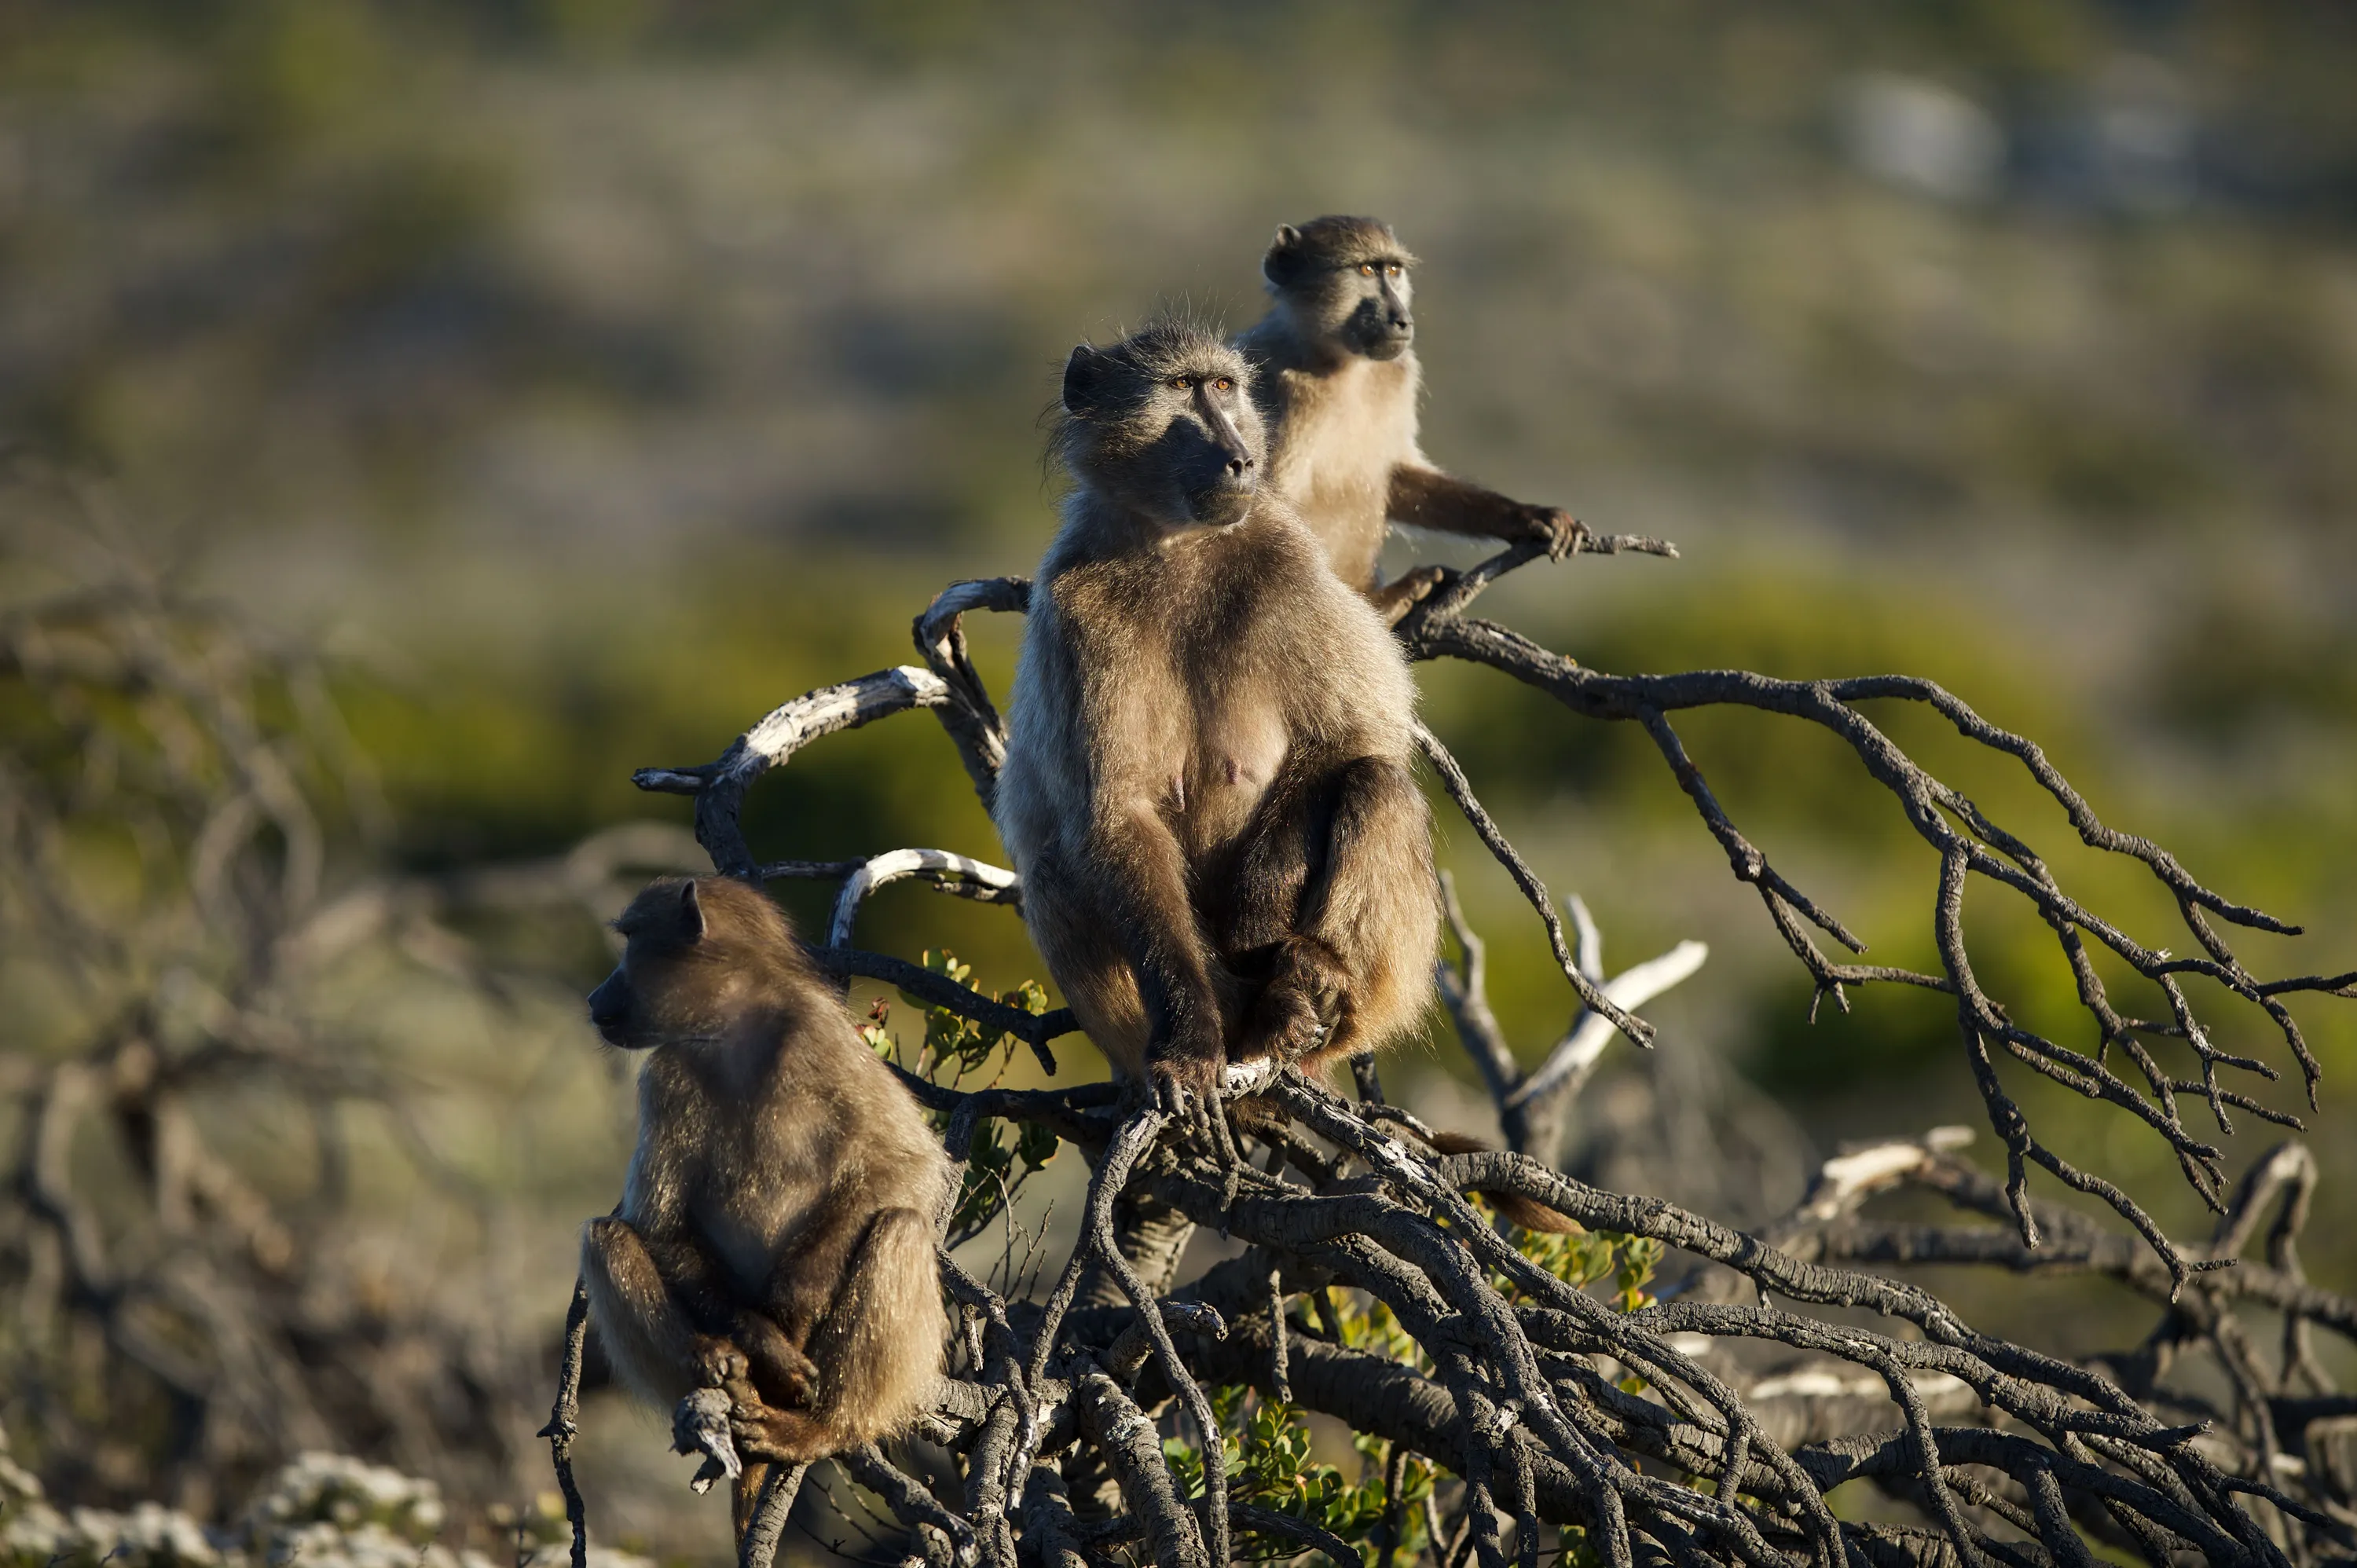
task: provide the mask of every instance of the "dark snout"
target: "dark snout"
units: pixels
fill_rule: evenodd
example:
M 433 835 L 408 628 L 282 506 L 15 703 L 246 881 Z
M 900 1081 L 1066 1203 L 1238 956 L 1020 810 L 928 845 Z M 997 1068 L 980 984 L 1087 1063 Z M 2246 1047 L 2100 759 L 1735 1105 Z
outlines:
M 1190 467 L 1194 470 L 1188 489 L 1189 510 L 1199 522 L 1223 525 L 1241 521 L 1249 506 L 1259 478 L 1259 452 L 1220 399 L 1208 394 L 1199 399 L 1199 410 L 1210 437 Z
M 619 967 L 588 994 L 587 1003 L 590 1021 L 608 1044 L 625 1047 L 630 993 L 625 972 Z
M 1197 522 L 1213 526 L 1227 526 L 1242 521 L 1248 511 L 1257 485 L 1256 459 L 1247 454 L 1222 454 L 1216 467 L 1209 461 L 1199 483 L 1189 488 L 1188 495 L 1189 510 Z
M 1414 329 L 1413 317 L 1405 301 L 1386 285 L 1376 295 L 1363 298 L 1346 324 L 1346 333 L 1357 353 L 1380 361 L 1395 359 L 1412 345 Z

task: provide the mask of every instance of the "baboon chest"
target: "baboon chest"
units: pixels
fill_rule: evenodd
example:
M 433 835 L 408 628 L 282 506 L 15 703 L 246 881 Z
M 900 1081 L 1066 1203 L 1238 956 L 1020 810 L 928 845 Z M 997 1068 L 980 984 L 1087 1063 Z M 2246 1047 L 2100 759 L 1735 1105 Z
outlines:
M 1178 679 L 1166 714 L 1161 768 L 1168 778 L 1168 813 L 1181 840 L 1197 856 L 1228 843 L 1245 832 L 1262 801 L 1287 767 L 1297 748 L 1296 683 L 1315 674 L 1302 666 L 1285 600 L 1256 594 L 1223 605 L 1201 607 L 1180 626 L 1171 660 Z
M 1355 585 L 1371 578 L 1383 540 L 1392 470 L 1413 456 L 1416 441 L 1415 383 L 1412 367 L 1405 360 L 1383 363 L 1357 360 L 1330 373 L 1285 371 L 1281 417 L 1275 434 L 1272 478 L 1327 547 L 1338 575 Z

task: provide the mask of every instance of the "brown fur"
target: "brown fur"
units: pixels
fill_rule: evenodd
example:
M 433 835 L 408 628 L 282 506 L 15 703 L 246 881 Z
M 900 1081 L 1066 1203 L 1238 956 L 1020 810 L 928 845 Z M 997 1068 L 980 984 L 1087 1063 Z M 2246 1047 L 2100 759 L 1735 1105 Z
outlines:
M 1450 477 L 1433 466 L 1417 446 L 1420 369 L 1413 349 L 1411 257 L 1377 219 L 1328 217 L 1280 229 L 1263 263 L 1274 306 L 1236 341 L 1255 368 L 1255 390 L 1270 435 L 1269 479 L 1326 546 L 1337 575 L 1367 593 L 1394 618 L 1431 589 L 1437 575 L 1426 568 L 1379 588 L 1376 567 L 1388 521 L 1503 540 L 1541 539 L 1559 556 L 1575 542 L 1578 524 L 1556 508 L 1523 503 Z
M 1478 1187 L 1501 1217 L 1526 1230 L 1559 1234 L 1580 1234 L 1586 1229 L 1576 1220 L 1545 1205 L 1517 1193 Z M 1450 1132 L 1436 1132 L 1428 1141 L 1437 1154 L 1451 1155 L 1495 1152 L 1497 1145 L 1473 1135 Z
M 698 1385 L 722 1385 L 735 1397 L 738 1441 L 749 1455 L 783 1463 L 816 1458 L 903 1429 L 942 1369 L 947 1325 L 940 1296 L 933 1225 L 953 1172 L 915 1103 L 857 1036 L 837 992 L 808 964 L 782 912 L 758 890 L 733 880 L 662 878 L 640 894 L 616 925 L 629 940 L 621 965 L 590 997 L 592 1017 L 610 1044 L 649 1052 L 640 1080 L 640 1132 L 619 1213 L 585 1228 L 582 1262 L 593 1322 L 621 1382 L 663 1410 Z
M 1275 1054 L 1313 1065 L 1377 1048 L 1415 1025 L 1424 1007 L 1438 937 L 1426 809 L 1411 774 L 1414 689 L 1397 646 L 1368 603 L 1338 580 L 1284 499 L 1254 484 L 1262 438 L 1243 358 L 1206 330 L 1165 323 L 1105 351 L 1075 350 L 1056 446 L 1079 484 L 1033 589 L 995 811 L 1023 882 L 1026 919 L 1054 979 L 1118 1074 L 1201 1088 L 1226 1061 Z

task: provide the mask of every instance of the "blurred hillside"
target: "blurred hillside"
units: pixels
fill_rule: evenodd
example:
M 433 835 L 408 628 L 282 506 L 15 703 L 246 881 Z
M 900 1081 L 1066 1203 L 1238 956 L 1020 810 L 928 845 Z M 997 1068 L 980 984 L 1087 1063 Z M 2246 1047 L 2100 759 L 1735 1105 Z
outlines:
M 1681 5 L 901 6 L 548 0 L 479 5 L 22 3 L 0 9 L 0 438 L 103 479 L 104 502 L 254 617 L 343 658 L 340 695 L 385 791 L 394 861 L 415 872 L 560 851 L 603 825 L 685 813 L 630 788 L 632 767 L 704 761 L 778 700 L 909 656 L 907 620 L 950 577 L 1028 570 L 1052 523 L 1037 423 L 1068 347 L 1176 303 L 1241 324 L 1258 309 L 1257 254 L 1275 223 L 1332 209 L 1381 212 L 1418 253 L 1427 450 L 1442 464 L 1610 530 L 1669 535 L 1684 561 L 1587 560 L 1520 573 L 1490 612 L 1593 666 L 1624 671 L 1728 665 L 1799 677 L 1902 670 L 1932 677 L 2050 751 L 2109 822 L 2169 843 L 2195 874 L 2315 933 L 2248 950 L 2271 972 L 2349 968 L 2357 946 L 2357 13 L 2298 5 L 1822 5 L 1771 14 Z M 1593 905 L 1619 963 L 1702 936 L 1711 964 L 1656 1007 L 1667 1049 L 1721 1051 L 1775 1090 L 1820 1139 L 1979 1118 L 1942 1006 L 1882 995 L 1808 1026 L 1806 983 L 1640 736 L 1602 733 L 1476 671 L 1427 670 L 1431 717 L 1551 886 Z M 1894 810 L 1825 739 L 1757 717 L 1694 722 L 1688 738 L 1738 822 L 1892 962 L 1926 963 L 1933 866 Z M 748 822 L 766 854 L 830 857 L 916 843 L 997 856 L 946 741 L 915 718 L 826 743 L 765 786 Z M 1527 913 L 1461 829 L 1450 835 L 1507 1028 L 1535 1052 L 1569 1005 Z M 2157 940 L 2169 908 L 2148 886 L 2071 854 L 2067 825 L 2006 771 L 1903 717 L 1893 728 Z M 900 888 L 877 900 L 862 940 L 908 953 L 946 942 L 1001 986 L 1037 963 L 1005 914 Z M 2325 1003 L 2299 1008 L 2326 1060 L 2321 1238 L 2357 1218 L 2357 1026 Z M 2062 1147 L 2201 1229 L 2159 1142 L 2023 1090 Z M 2071 993 L 2042 928 L 1991 903 L 1974 940 L 2061 1015 Z M 1017 628 L 973 627 L 983 668 L 1004 694 Z M 1394 556 L 1471 560 L 1466 547 L 1413 540 Z M 1399 1073 L 1461 1071 L 1452 1044 Z M 2348 1252 L 2314 1263 L 2327 1283 L 2357 1279 Z

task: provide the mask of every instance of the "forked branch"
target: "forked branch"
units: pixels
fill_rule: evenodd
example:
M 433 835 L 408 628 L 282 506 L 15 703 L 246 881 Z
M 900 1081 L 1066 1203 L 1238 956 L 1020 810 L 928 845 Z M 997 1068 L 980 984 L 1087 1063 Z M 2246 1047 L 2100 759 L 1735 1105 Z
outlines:
M 1756 887 L 1770 918 L 1824 995 L 1846 1007 L 1846 987 L 1880 982 L 1928 987 L 1954 996 L 1961 1035 L 1991 1120 L 2008 1153 L 2010 1211 L 2028 1243 L 2039 1236 L 2027 1188 L 2027 1165 L 2038 1164 L 2074 1188 L 2102 1197 L 2147 1238 L 2180 1283 L 2199 1267 L 2126 1193 L 2061 1158 L 2031 1134 L 2027 1117 L 1998 1079 L 1989 1045 L 2076 1093 L 2114 1104 L 2147 1123 L 2169 1143 L 2190 1185 L 2213 1208 L 2223 1205 L 2223 1155 L 2184 1124 L 2179 1097 L 2196 1096 L 2222 1133 L 2232 1133 L 2230 1105 L 2290 1127 L 2299 1122 L 2221 1080 L 2228 1069 L 2276 1079 L 2266 1061 L 2220 1049 L 2196 1015 L 2181 981 L 2201 976 L 2266 1013 L 2300 1068 L 2311 1108 L 2319 1068 L 2282 997 L 2297 991 L 2348 994 L 2350 975 L 2309 975 L 2262 982 L 2245 967 L 2212 919 L 2284 935 L 2298 929 L 2208 889 L 2157 844 L 2107 826 L 2033 743 L 1993 725 L 1936 683 L 1903 675 L 1796 682 L 1734 670 L 1623 677 L 1588 670 L 1497 624 L 1463 614 L 1475 592 L 1531 557 L 1518 546 L 1447 583 L 1403 619 L 1398 633 L 1414 658 L 1456 657 L 1507 672 L 1588 718 L 1634 723 L 1644 730 L 1727 854 L 1737 879 Z M 1706 707 L 1743 707 L 1800 719 L 1841 737 L 1942 862 L 1932 920 L 1942 973 L 1834 961 L 1819 947 L 1811 927 L 1856 953 L 1865 947 L 1841 921 L 1785 878 L 1734 823 L 1677 734 L 1670 714 Z M 2139 942 L 2071 896 L 2028 843 L 1908 756 L 1858 706 L 1880 699 L 1929 705 L 1969 741 L 2016 758 L 2090 847 L 2139 861 L 2169 892 L 2201 956 L 2182 958 Z M 2022 1026 L 1976 979 L 1963 933 L 1964 895 L 1974 876 L 2023 897 L 2052 929 L 2095 1032 L 2093 1053 L 2073 1049 Z M 2088 954 L 2089 937 L 2156 988 L 2168 1017 L 2151 1022 L 2118 1010 Z M 2194 1057 L 2195 1077 L 2164 1068 L 2147 1039 L 2179 1040 Z M 2111 1068 L 2114 1047 L 2131 1063 L 2142 1088 Z

